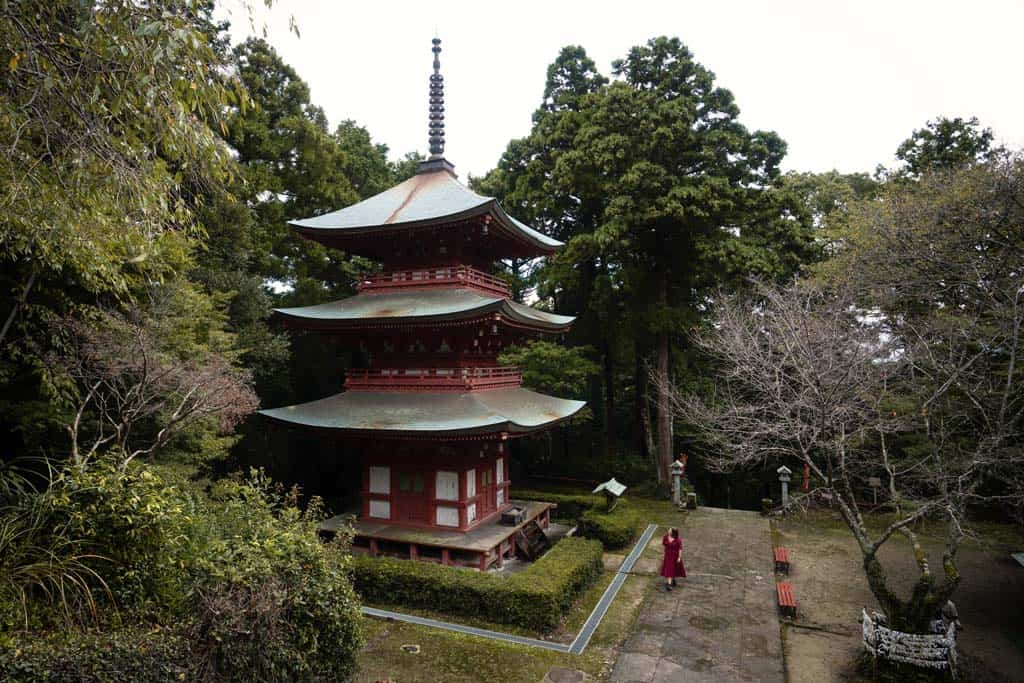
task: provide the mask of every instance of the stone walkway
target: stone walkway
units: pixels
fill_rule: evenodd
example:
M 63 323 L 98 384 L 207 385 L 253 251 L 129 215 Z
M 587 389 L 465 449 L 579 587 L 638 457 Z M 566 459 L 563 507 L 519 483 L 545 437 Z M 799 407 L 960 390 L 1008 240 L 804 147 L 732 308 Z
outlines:
M 670 594 L 659 587 L 643 606 L 633 633 L 624 644 L 610 679 L 615 683 L 705 682 L 746 681 L 781 683 L 785 680 L 779 623 L 776 608 L 769 522 L 753 512 L 704 508 L 690 514 L 683 529 L 684 559 L 689 576 Z M 648 555 L 661 552 L 661 528 L 648 548 Z M 643 569 L 656 564 L 652 562 L 637 567 Z

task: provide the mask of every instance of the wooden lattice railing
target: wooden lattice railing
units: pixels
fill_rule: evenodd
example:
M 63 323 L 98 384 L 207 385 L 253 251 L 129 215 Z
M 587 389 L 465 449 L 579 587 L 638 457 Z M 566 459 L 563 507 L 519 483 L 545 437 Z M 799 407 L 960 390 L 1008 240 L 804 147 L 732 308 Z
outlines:
M 379 290 L 429 288 L 441 285 L 452 285 L 469 287 L 502 297 L 509 297 L 511 293 L 507 282 L 497 277 L 467 266 L 446 266 L 442 267 L 382 272 L 365 277 L 359 284 L 357 288 L 359 292 Z
M 345 386 L 347 390 L 364 391 L 468 391 L 521 386 L 521 373 L 517 367 L 478 367 L 470 368 L 371 369 L 356 369 L 348 371 Z

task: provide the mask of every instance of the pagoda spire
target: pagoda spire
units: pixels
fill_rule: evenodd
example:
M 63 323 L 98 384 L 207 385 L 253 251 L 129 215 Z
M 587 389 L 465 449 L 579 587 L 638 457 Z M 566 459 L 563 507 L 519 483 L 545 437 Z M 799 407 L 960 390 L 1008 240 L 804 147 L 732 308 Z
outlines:
M 430 77 L 429 102 L 429 138 L 430 160 L 442 159 L 444 155 L 444 88 L 443 77 L 440 72 L 440 66 L 439 55 L 441 51 L 441 40 L 437 37 L 432 39 L 433 64 L 433 73 Z

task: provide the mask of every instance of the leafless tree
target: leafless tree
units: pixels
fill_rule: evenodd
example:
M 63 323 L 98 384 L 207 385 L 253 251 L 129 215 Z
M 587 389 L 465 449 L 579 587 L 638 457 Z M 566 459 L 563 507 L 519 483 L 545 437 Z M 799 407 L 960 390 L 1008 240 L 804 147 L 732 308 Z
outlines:
M 1019 505 L 1024 498 L 1024 391 L 1020 359 L 1024 324 L 1024 160 L 1013 155 L 888 186 L 881 199 L 859 202 L 848 211 L 836 256 L 821 269 L 814 283 L 762 288 L 753 299 L 722 297 L 716 303 L 716 324 L 697 339 L 698 345 L 720 364 L 721 375 L 715 395 L 698 397 L 666 386 L 673 412 L 697 427 L 717 450 L 711 464 L 723 469 L 768 459 L 796 461 L 808 465 L 830 491 L 861 550 L 869 585 L 894 626 L 920 631 L 961 582 L 955 556 L 967 530 L 967 514 L 973 505 L 998 501 Z M 900 598 L 889 588 L 877 551 L 896 533 L 906 537 L 920 573 L 908 597 Z M 857 485 L 873 475 L 886 481 L 896 519 L 878 533 L 871 532 L 857 502 Z M 913 528 L 924 516 L 945 525 L 940 574 L 935 571 Z
M 971 468 L 947 473 L 936 469 L 931 474 L 970 503 L 997 499 L 1019 507 L 1024 499 L 1024 391 L 1021 360 L 1024 319 L 1024 158 L 1012 155 L 962 169 L 933 174 L 891 193 L 886 201 L 858 205 L 851 216 L 852 233 L 829 278 L 857 288 L 857 298 L 885 310 L 894 334 L 906 340 L 926 445 L 935 452 L 956 451 Z M 982 486 L 997 480 L 1000 486 Z
M 223 355 L 213 352 L 202 352 L 183 360 L 163 351 L 146 322 L 107 312 L 97 320 L 86 321 L 70 318 L 63 321 L 69 342 L 64 354 L 52 360 L 75 382 L 71 417 L 66 427 L 70 436 L 73 462 L 81 466 L 102 450 L 115 449 L 121 453 L 125 465 L 137 457 L 154 453 L 179 432 L 203 420 L 215 420 L 221 432 L 227 432 L 259 405 L 251 384 L 251 372 L 233 366 Z
M 870 588 L 894 625 L 921 630 L 960 582 L 954 560 L 962 534 L 963 501 L 938 484 L 927 464 L 933 454 L 894 453 L 890 443 L 894 435 L 909 430 L 916 418 L 901 413 L 895 388 L 906 382 L 909 369 L 908 352 L 877 313 L 859 308 L 849 294 L 796 284 L 787 288 L 761 286 L 755 298 L 722 296 L 716 303 L 716 325 L 696 340 L 701 349 L 719 362 L 720 374 L 713 396 L 696 396 L 666 386 L 672 412 L 698 428 L 713 449 L 708 465 L 722 471 L 767 460 L 806 464 L 831 495 L 860 549 Z M 897 533 L 909 538 L 921 574 L 911 595 L 905 600 L 891 591 L 877 552 Z M 866 522 L 857 492 L 872 475 L 886 478 L 897 515 L 886 527 L 877 532 Z M 942 561 L 946 572 L 938 583 L 912 525 L 925 516 L 944 518 L 950 533 Z

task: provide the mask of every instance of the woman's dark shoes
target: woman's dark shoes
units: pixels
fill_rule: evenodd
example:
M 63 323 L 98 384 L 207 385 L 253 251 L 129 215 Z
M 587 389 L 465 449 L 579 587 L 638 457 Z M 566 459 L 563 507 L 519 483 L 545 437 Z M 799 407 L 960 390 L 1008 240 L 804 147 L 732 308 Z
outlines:
M 667 584 L 666 587 L 667 591 L 669 591 L 669 592 L 673 590 L 673 585 L 671 584 Z

